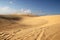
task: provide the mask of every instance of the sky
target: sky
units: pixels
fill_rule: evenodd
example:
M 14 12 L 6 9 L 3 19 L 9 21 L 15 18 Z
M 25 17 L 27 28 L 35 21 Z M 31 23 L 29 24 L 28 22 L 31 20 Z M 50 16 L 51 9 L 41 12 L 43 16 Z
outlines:
M 53 14 L 60 14 L 60 0 L 0 0 L 0 14 L 6 14 L 19 13 L 19 14 L 22 13 L 30 13 L 40 15 L 46 15 L 50 14 L 48 15 Z

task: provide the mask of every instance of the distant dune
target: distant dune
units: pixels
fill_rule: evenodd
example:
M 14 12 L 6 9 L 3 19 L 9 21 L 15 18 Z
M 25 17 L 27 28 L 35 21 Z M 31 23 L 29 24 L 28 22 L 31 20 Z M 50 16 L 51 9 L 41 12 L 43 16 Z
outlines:
M 21 15 L 0 15 L 0 40 L 60 40 L 60 15 L 49 15 L 43 16 L 31 15 L 27 14 L 23 14 Z

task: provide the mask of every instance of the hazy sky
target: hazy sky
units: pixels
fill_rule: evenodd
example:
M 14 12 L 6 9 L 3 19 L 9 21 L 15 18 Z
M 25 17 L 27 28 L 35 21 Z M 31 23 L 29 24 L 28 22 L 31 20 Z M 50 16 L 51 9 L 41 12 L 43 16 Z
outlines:
M 30 13 L 34 13 L 39 15 L 40 13 L 40 15 L 51 14 L 60 14 L 60 0 L 0 0 L 0 14 L 4 14 L 9 13 L 7 14 L 16 12 L 20 13 L 18 12 Z

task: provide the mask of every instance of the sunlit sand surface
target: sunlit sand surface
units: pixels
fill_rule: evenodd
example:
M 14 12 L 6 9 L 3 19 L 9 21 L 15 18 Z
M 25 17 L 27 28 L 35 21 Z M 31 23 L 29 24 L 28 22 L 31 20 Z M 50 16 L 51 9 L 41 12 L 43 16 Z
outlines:
M 60 15 L 50 15 L 42 16 L 38 16 L 34 15 L 36 16 L 32 15 L 0 15 L 0 40 L 60 40 Z

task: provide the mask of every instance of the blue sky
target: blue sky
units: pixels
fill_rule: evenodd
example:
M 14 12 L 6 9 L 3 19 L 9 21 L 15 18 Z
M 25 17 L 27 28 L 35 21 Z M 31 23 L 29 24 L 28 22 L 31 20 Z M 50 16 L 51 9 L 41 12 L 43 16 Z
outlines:
M 4 14 L 8 13 L 8 14 L 17 12 L 20 13 L 31 13 L 39 15 L 43 15 L 52 14 L 60 14 L 60 0 L 0 0 L 0 14 Z

